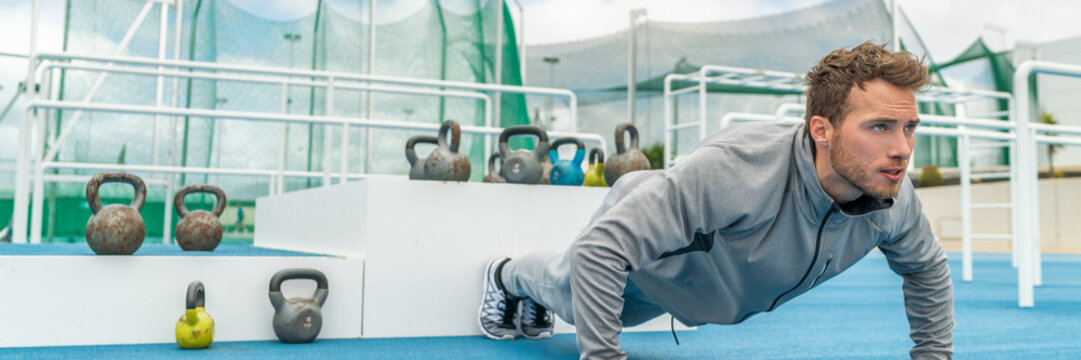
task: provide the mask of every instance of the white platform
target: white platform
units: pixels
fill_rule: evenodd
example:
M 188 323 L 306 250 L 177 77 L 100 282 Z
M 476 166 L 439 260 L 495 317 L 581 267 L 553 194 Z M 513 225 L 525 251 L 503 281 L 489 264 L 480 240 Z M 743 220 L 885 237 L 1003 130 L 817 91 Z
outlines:
M 539 250 L 563 251 L 584 227 L 607 193 L 607 188 L 417 181 L 389 179 L 367 179 L 359 181 L 257 199 L 255 244 L 264 247 L 335 254 L 365 260 L 363 332 L 364 337 L 400 337 L 480 335 L 476 318 L 481 292 L 483 268 L 489 259 L 499 256 L 515 256 Z M 624 331 L 669 331 L 669 318 L 665 316 Z M 573 327 L 559 322 L 556 331 L 562 333 L 573 333 Z M 688 330 L 677 322 L 677 329 Z
M 328 276 L 329 296 L 323 308 L 324 319 L 319 338 L 360 338 L 363 261 L 359 259 L 319 256 L 107 256 L 85 255 L 0 255 L 0 307 L 4 326 L 0 326 L 0 347 L 168 343 L 175 342 L 175 323 L 184 311 L 187 285 L 194 280 L 203 281 L 206 292 L 206 307 L 216 324 L 215 341 L 277 340 L 270 323 L 274 312 L 267 295 L 270 277 L 279 270 L 291 267 L 306 267 L 320 270 Z M 314 292 L 315 282 L 296 280 L 283 283 L 285 297 L 309 297 Z

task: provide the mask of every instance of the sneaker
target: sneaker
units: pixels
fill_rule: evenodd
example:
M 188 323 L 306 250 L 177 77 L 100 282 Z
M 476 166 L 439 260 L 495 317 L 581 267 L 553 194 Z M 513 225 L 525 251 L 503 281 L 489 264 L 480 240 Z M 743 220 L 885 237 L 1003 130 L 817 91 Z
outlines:
M 521 302 L 522 308 L 519 320 L 520 333 L 526 338 L 531 339 L 539 339 L 550 338 L 553 334 L 554 324 L 551 317 L 551 313 L 543 306 L 537 303 L 530 298 L 526 298 Z
M 484 282 L 482 298 L 478 315 L 478 319 L 481 331 L 486 337 L 497 340 L 513 340 L 517 334 L 517 328 L 515 323 L 519 299 L 514 298 L 505 292 L 498 277 L 504 264 L 510 260 L 509 258 L 496 258 L 489 262 L 486 268 Z

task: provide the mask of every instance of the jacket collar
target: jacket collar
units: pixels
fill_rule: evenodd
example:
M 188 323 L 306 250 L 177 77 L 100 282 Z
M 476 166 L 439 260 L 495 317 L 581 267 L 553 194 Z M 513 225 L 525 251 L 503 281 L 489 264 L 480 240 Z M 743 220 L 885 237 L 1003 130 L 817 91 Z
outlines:
M 810 215 L 814 221 L 820 221 L 831 209 L 836 208 L 841 216 L 834 216 L 832 223 L 840 222 L 849 217 L 865 215 L 874 211 L 890 208 L 894 202 L 894 198 L 880 199 L 867 195 L 863 195 L 849 203 L 843 204 L 836 204 L 832 198 L 824 191 L 819 180 L 815 166 L 811 141 L 806 133 L 804 125 L 800 125 L 793 143 L 793 154 L 802 189 L 810 205 Z

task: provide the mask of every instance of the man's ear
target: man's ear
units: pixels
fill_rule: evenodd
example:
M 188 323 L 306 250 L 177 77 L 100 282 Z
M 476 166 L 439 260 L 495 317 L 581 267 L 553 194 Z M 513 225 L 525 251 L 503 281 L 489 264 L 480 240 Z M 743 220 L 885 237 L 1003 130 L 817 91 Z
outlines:
M 816 115 L 811 118 L 809 132 L 814 142 L 819 146 L 823 148 L 829 148 L 829 139 L 831 139 L 834 131 L 833 124 L 826 118 L 822 116 Z

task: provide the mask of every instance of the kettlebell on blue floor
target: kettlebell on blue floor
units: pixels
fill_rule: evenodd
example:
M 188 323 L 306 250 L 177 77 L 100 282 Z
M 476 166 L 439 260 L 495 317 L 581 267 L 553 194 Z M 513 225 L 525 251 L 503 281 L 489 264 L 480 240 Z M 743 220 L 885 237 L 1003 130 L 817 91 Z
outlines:
M 312 269 L 293 268 L 279 271 L 271 279 L 269 289 L 269 297 L 275 312 L 272 323 L 275 334 L 284 343 L 306 343 L 314 340 L 320 331 L 322 322 L 321 307 L 326 300 L 328 292 L 328 282 L 326 277 L 322 272 Z M 316 281 L 317 288 L 312 298 L 293 298 L 285 299 L 281 292 L 281 283 L 293 279 L 308 279 Z
M 193 281 L 188 287 L 186 301 L 186 309 L 184 314 L 179 319 L 176 325 L 175 336 L 176 342 L 181 348 L 190 349 L 200 349 L 209 347 L 213 341 L 215 326 L 213 319 L 205 310 L 205 292 L 203 284 L 199 281 Z
M 600 148 L 595 148 L 590 151 L 589 164 L 585 174 L 584 186 L 601 187 L 606 187 L 609 185 L 605 182 L 604 175 L 604 151 Z
M 502 157 L 499 152 L 495 152 L 490 155 L 488 162 L 488 173 L 483 180 L 484 183 L 505 183 L 506 181 L 500 176 L 499 172 L 495 170 L 496 160 L 500 160 L 500 164 L 502 164 Z
M 461 181 L 468 181 L 471 173 L 471 165 L 467 155 L 459 152 L 459 147 L 461 135 L 460 127 L 456 121 L 448 119 L 441 124 L 437 138 L 438 146 L 427 158 L 424 163 L 424 172 L 426 180 Z
M 146 233 L 145 224 L 139 212 L 144 204 L 146 196 L 146 185 L 138 176 L 124 172 L 103 172 L 92 177 L 86 186 L 86 199 L 93 214 L 88 221 L 85 232 L 88 246 L 98 255 L 131 255 L 141 247 Z M 130 205 L 112 204 L 103 207 L 99 194 L 99 189 L 101 185 L 110 182 L 123 182 L 132 185 L 136 191 Z
M 181 188 L 174 197 L 174 206 L 180 218 L 175 230 L 177 244 L 185 251 L 213 251 L 221 242 L 223 230 L 219 218 L 225 209 L 226 199 L 225 193 L 221 188 L 207 184 L 191 184 Z M 211 213 L 205 210 L 188 211 L 184 202 L 184 195 L 197 192 L 213 194 L 217 198 Z
M 520 125 L 507 128 L 501 133 L 499 143 L 499 151 L 504 160 L 500 173 L 507 183 L 528 184 L 540 184 L 545 168 L 544 160 L 548 147 L 548 140 L 546 132 L 538 126 Z M 532 152 L 522 149 L 511 151 L 508 142 L 509 138 L 515 135 L 534 135 L 539 138 Z
M 638 148 L 639 138 L 637 129 L 632 123 L 622 123 L 617 126 L 615 134 L 615 138 L 617 154 L 609 157 L 604 168 L 604 175 L 606 183 L 611 186 L 615 184 L 618 179 L 625 174 L 633 171 L 648 170 L 651 168 L 649 160 Z M 631 142 L 629 147 L 624 147 L 624 132 L 630 133 Z
M 409 178 L 411 180 L 425 180 L 424 167 L 426 159 L 419 159 L 416 154 L 415 149 L 415 145 L 419 143 L 438 144 L 438 140 L 435 136 L 419 135 L 408 139 L 405 150 L 407 159 L 410 165 Z
M 580 139 L 573 137 L 565 137 L 552 142 L 551 146 L 548 151 L 549 158 L 553 166 L 550 172 L 550 184 L 555 185 L 578 186 L 583 184 L 584 176 L 581 166 L 585 156 L 585 145 Z M 573 144 L 577 146 L 573 160 L 559 160 L 558 147 L 566 144 Z

